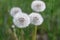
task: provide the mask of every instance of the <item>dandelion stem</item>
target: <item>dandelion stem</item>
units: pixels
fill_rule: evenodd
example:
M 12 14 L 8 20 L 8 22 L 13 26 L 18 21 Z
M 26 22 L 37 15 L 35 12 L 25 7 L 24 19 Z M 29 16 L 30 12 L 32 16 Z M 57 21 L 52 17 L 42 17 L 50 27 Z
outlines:
M 13 32 L 15 39 L 16 40 L 18 40 L 16 32 L 16 30 L 17 29 L 13 28 L 14 34 Z
M 36 25 L 32 33 L 32 40 L 36 40 L 37 32 L 37 27 Z
M 16 35 L 16 29 L 14 28 L 13 30 Z
M 21 31 L 21 40 L 24 40 L 24 33 L 22 28 Z

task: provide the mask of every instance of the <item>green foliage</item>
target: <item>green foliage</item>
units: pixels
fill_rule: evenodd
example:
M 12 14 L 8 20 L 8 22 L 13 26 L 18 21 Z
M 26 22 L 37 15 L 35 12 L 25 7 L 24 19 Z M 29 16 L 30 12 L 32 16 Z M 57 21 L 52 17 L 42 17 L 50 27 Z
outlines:
M 48 35 L 49 40 L 56 40 L 60 40 L 59 38 L 60 36 L 60 0 L 43 0 L 46 4 L 46 10 L 45 11 L 41 13 L 44 19 L 44 23 L 40 26 L 38 27 L 39 31 L 40 29 L 44 29 L 43 30 L 44 33 L 46 31 Z M 30 6 L 32 1 L 34 0 L 0 0 L 0 40 L 9 40 L 10 34 L 9 36 L 8 32 L 6 34 L 6 30 L 7 32 L 9 28 L 10 30 L 11 28 L 12 23 L 13 25 L 12 21 L 12 18 L 9 13 L 9 10 L 13 7 L 20 7 L 21 8 L 23 12 L 25 12 L 29 14 L 32 12 L 33 12 L 33 11 Z M 30 25 L 30 26 L 24 29 L 23 29 L 25 34 L 24 37 L 25 35 L 25 40 L 31 40 L 31 36 L 30 38 L 31 32 L 32 32 L 34 27 L 33 26 L 35 25 Z M 18 32 L 16 32 L 19 38 L 20 32 L 19 34 L 20 31 L 17 27 L 16 30 Z M 56 38 L 57 38 L 58 39 L 56 39 Z

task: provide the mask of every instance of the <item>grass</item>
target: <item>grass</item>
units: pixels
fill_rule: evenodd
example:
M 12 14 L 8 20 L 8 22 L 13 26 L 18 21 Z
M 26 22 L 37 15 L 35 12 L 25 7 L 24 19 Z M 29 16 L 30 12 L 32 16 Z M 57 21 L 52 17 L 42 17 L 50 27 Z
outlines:
M 44 23 L 41 26 L 38 27 L 38 30 L 42 29 L 43 31 L 42 32 L 44 33 L 44 32 L 47 32 L 49 40 L 60 40 L 60 0 L 41 0 L 45 2 L 47 7 L 46 7 L 46 10 L 44 12 L 41 13 L 42 16 L 43 16 L 44 19 Z M 30 14 L 31 12 L 33 12 L 30 6 L 31 5 L 31 3 L 33 0 L 0 0 L 0 40 L 10 40 L 9 38 L 11 38 L 10 34 L 11 35 L 8 30 L 11 29 L 11 26 L 13 23 L 12 23 L 12 17 L 10 15 L 8 11 L 13 7 L 17 6 L 20 7 L 22 9 L 22 11 L 27 13 Z M 30 34 L 31 35 L 31 32 L 33 31 L 34 27 L 33 27 L 34 25 L 29 25 L 30 26 L 24 29 L 24 33 L 26 34 L 24 35 L 25 36 L 25 40 L 31 40 Z M 20 32 L 19 32 L 20 30 L 18 28 L 16 28 L 16 32 L 18 37 L 20 35 Z M 11 40 L 12 40 L 12 39 Z

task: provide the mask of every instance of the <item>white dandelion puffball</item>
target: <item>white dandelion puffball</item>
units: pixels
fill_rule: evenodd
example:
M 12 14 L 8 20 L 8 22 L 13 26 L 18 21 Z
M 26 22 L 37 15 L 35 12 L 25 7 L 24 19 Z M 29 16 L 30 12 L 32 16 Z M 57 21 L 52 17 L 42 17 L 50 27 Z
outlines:
M 11 7 L 10 13 L 13 18 L 19 11 L 21 14 L 22 10 L 18 7 L 13 7 L 12 9 Z
M 32 13 L 29 15 L 31 22 L 31 24 L 37 25 L 41 25 L 43 22 L 43 17 L 38 13 Z
M 32 10 L 38 12 L 43 12 L 46 8 L 46 6 L 44 2 L 43 1 L 39 1 L 35 0 L 37 1 L 33 1 L 31 5 Z
M 12 28 L 15 28 L 15 25 L 12 25 Z
M 28 15 L 24 13 L 22 14 L 18 14 L 20 13 L 16 14 L 13 20 L 13 23 L 19 28 L 23 28 L 27 27 L 30 23 L 30 19 Z

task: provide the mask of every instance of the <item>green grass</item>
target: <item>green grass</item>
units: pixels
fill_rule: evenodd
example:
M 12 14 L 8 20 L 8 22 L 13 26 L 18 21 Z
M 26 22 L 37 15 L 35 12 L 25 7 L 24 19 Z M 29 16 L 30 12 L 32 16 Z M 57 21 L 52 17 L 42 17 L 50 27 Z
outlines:
M 60 39 L 60 0 L 41 0 L 44 1 L 46 3 L 46 7 L 47 6 L 45 11 L 40 14 L 42 15 L 44 19 L 44 23 L 40 26 L 38 27 L 39 31 L 40 29 L 44 29 L 45 28 L 45 31 L 43 31 L 44 33 L 46 31 L 48 34 L 48 36 L 49 40 L 60 40 L 59 37 Z M 25 12 L 29 14 L 32 12 L 33 12 L 33 11 L 30 6 L 32 1 L 34 0 L 0 0 L 0 40 L 9 40 L 10 34 L 8 32 L 6 33 L 7 30 L 8 31 L 9 28 L 10 30 L 12 23 L 13 25 L 12 18 L 9 13 L 8 11 L 13 7 L 17 7 L 16 6 L 21 8 L 23 12 Z M 24 29 L 25 35 L 25 40 L 31 40 L 31 37 L 30 36 L 32 31 L 34 27 L 33 26 L 35 25 L 28 25 L 30 26 Z M 16 28 L 17 30 L 17 34 L 19 37 L 20 33 L 18 31 L 18 30 L 21 31 L 17 28 Z M 44 28 L 41 28 L 42 27 Z M 55 39 L 56 38 L 58 39 Z

